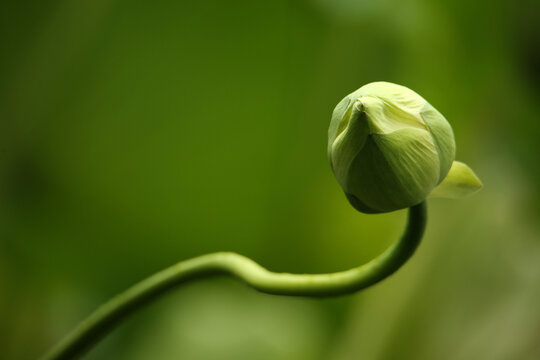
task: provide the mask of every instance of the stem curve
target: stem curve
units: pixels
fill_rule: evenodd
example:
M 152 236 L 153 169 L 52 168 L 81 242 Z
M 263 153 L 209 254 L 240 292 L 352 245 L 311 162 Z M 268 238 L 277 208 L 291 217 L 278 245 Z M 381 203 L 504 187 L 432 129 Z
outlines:
M 344 271 L 326 274 L 303 274 L 275 273 L 268 270 L 247 257 L 229 252 L 221 252 L 204 255 L 180 262 L 143 280 L 105 303 L 83 321 L 48 353 L 41 360 L 61 360 L 74 359 L 81 356 L 124 319 L 139 308 L 173 288 L 188 281 L 211 275 L 224 274 L 233 276 L 244 282 L 249 286 L 261 292 L 276 295 L 317 297 L 345 295 L 373 285 L 394 273 L 411 257 L 421 240 L 425 229 L 427 213 L 425 201 L 410 208 L 406 227 L 400 239 L 380 255 L 366 264 Z

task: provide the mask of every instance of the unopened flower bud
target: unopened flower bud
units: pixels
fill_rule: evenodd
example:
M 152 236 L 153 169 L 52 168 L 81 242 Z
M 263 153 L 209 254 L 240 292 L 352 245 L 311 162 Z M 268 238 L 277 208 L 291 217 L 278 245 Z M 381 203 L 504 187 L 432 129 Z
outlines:
M 335 108 L 329 130 L 328 155 L 332 169 L 338 181 L 352 205 L 361 212 L 370 213 L 388 212 L 413 206 L 421 202 L 447 177 L 455 158 L 455 144 L 453 132 L 448 122 L 439 112 L 417 93 L 403 86 L 385 82 L 374 82 L 366 85 L 344 98 Z M 461 193 L 474 191 L 480 188 L 481 184 L 469 167 L 467 176 L 459 178 L 458 182 L 465 182 L 469 186 L 460 186 Z M 458 167 L 462 175 L 464 169 Z M 452 192 L 446 188 L 446 193 Z

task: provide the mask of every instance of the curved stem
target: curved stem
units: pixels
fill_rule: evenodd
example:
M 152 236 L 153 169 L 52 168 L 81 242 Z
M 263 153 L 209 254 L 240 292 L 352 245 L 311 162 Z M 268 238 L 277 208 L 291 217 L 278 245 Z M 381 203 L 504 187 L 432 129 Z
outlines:
M 410 208 L 407 225 L 401 239 L 376 258 L 365 264 L 349 270 L 327 274 L 295 274 L 270 272 L 247 257 L 228 252 L 212 253 L 181 262 L 151 276 L 118 295 L 100 307 L 86 319 L 43 358 L 43 360 L 73 359 L 82 355 L 126 317 L 147 303 L 184 282 L 216 274 L 227 274 L 235 277 L 257 290 L 266 293 L 279 295 L 320 297 L 327 296 L 338 296 L 354 292 L 379 282 L 393 273 L 405 263 L 415 251 L 423 235 L 426 223 L 426 206 L 424 202 Z

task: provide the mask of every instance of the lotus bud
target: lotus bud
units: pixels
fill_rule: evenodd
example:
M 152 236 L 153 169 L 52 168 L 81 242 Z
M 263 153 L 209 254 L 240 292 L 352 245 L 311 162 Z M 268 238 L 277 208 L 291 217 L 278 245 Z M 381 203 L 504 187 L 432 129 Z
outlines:
M 374 82 L 364 86 L 344 98 L 334 109 L 329 130 L 328 157 L 335 176 L 351 204 L 358 210 L 365 213 L 375 213 L 388 212 L 413 206 L 425 200 L 440 183 L 442 189 L 438 196 L 456 197 L 474 192 L 482 186 L 475 174 L 463 163 L 453 166 L 455 155 L 455 142 L 452 128 L 443 115 L 418 94 L 403 86 L 385 82 Z M 447 175 L 451 181 L 443 183 Z M 452 168 L 457 174 L 449 174 Z

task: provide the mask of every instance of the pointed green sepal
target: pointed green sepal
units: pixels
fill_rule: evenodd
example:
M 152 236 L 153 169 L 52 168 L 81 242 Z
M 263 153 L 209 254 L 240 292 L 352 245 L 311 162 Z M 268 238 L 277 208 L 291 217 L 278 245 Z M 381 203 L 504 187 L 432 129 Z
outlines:
M 455 198 L 460 198 L 468 196 L 478 191 L 483 187 L 482 183 L 473 171 L 465 164 L 458 161 L 454 161 L 448 174 L 444 179 L 433 191 L 430 195 L 432 197 Z

